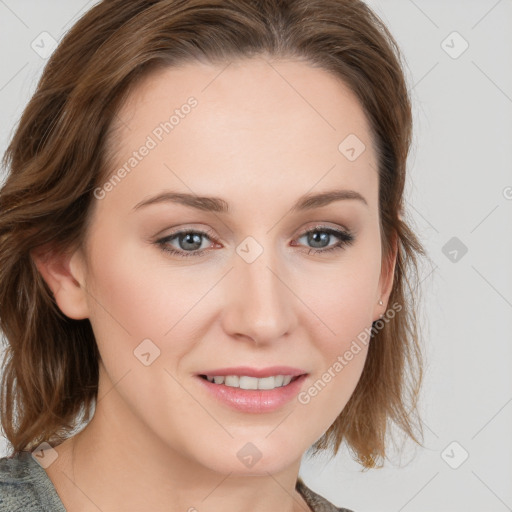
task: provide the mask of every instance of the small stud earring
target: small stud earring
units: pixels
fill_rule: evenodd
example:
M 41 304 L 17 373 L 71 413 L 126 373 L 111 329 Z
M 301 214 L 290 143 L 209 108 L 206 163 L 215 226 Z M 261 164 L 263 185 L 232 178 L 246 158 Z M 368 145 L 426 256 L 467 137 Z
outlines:
M 380 299 L 378 304 L 380 305 L 383 305 L 383 301 L 381 300 Z

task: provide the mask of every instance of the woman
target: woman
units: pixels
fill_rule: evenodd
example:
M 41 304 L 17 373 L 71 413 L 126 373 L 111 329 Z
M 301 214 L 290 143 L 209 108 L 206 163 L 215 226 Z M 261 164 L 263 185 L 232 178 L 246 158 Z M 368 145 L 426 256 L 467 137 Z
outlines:
M 421 354 L 416 327 L 414 293 L 407 293 L 422 246 L 404 220 L 403 193 L 411 129 L 411 110 L 397 46 L 387 29 L 365 4 L 356 0 L 113 0 L 98 3 L 72 28 L 52 56 L 4 157 L 10 172 L 0 194 L 0 326 L 7 340 L 2 383 L 2 428 L 13 449 L 0 463 L 0 510 L 205 511 L 250 509 L 254 511 L 342 510 L 307 487 L 298 475 L 302 455 L 309 449 L 337 451 L 343 439 L 363 468 L 377 467 L 384 458 L 387 424 L 392 421 L 419 444 L 414 422 L 421 379 Z

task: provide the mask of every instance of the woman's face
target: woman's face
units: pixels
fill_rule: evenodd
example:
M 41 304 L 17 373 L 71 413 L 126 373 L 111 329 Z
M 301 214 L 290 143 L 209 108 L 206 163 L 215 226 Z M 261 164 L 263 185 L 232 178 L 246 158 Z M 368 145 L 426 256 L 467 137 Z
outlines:
M 368 345 L 355 341 L 385 310 L 390 283 L 381 278 L 381 241 L 379 228 L 377 160 L 366 119 L 353 93 L 327 72 L 298 62 L 257 59 L 220 66 L 193 63 L 152 74 L 133 91 L 116 116 L 116 133 L 110 142 L 114 159 L 110 181 L 96 190 L 84 262 L 77 251 L 70 264 L 75 277 L 84 287 L 84 316 L 89 317 L 101 355 L 98 411 L 106 416 L 117 440 L 124 445 L 156 446 L 207 468 L 225 473 L 266 474 L 293 465 L 336 419 L 354 391 L 366 359 Z M 229 384 L 208 383 L 201 375 L 242 374 L 268 369 L 271 375 L 293 375 L 293 370 L 273 366 L 289 366 L 305 376 L 273 391 L 235 389 L 237 379 L 229 378 Z M 281 380 L 240 379 L 243 386 L 273 387 Z

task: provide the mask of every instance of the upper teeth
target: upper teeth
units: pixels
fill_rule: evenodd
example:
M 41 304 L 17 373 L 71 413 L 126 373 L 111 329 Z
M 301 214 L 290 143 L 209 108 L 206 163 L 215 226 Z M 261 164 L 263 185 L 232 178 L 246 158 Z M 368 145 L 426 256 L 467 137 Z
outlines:
M 216 384 L 223 384 L 230 387 L 237 387 L 248 390 L 253 389 L 262 389 L 266 390 L 273 389 L 277 387 L 285 386 L 289 384 L 293 377 L 290 375 L 283 375 L 271 376 L 263 378 L 258 378 L 247 376 L 242 376 L 230 375 L 228 376 L 206 376 L 207 380 Z

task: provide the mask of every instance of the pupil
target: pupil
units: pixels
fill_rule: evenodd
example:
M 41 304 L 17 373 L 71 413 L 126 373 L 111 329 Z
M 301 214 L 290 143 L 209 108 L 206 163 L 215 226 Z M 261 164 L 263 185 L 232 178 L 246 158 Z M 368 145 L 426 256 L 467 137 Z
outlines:
M 315 232 L 315 233 L 309 235 L 309 242 L 311 242 L 312 243 L 314 247 L 324 247 L 325 245 L 326 244 L 322 245 L 321 243 L 322 241 L 327 243 L 330 235 L 328 233 L 322 232 Z M 320 240 L 320 245 L 314 245 L 319 242 Z
M 196 249 L 200 248 L 201 244 L 201 235 L 200 235 L 196 233 L 188 233 L 186 234 L 185 234 L 183 239 L 180 238 L 180 244 L 183 250 L 184 249 Z M 192 247 L 187 245 L 191 243 Z

